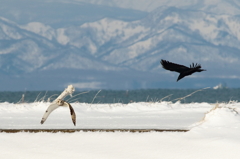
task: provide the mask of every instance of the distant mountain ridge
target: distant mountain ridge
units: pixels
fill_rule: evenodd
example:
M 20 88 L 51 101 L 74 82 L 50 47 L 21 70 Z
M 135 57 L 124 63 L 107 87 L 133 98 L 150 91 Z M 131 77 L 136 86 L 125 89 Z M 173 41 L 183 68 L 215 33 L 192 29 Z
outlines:
M 106 6 L 116 7 L 132 9 L 144 11 L 151 12 L 161 6 L 171 7 L 173 6 L 181 9 L 194 10 L 202 11 L 215 14 L 236 15 L 240 14 L 240 1 L 236 0 L 210 0 L 212 1 L 206 0 L 177 0 L 179 1 L 173 0 L 141 0 L 141 3 L 139 3 L 139 0 L 120 0 L 122 1 L 116 0 L 72 0 L 72 2 L 76 1 L 80 2 L 84 2 Z
M 76 25 L 69 23 L 68 26 L 58 28 L 34 20 L 26 24 L 19 24 L 10 20 L 5 17 L 0 18 L 0 75 L 3 74 L 6 80 L 12 78 L 18 80 L 24 76 L 26 80 L 31 81 L 39 76 L 38 80 L 43 76 L 50 81 L 44 89 L 51 85 L 51 89 L 58 89 L 69 83 L 74 83 L 81 88 L 131 89 L 169 87 L 168 81 L 176 82 L 171 78 L 177 76 L 177 74 L 163 70 L 159 62 L 161 58 L 186 65 L 196 62 L 202 64 L 203 68 L 207 69 L 207 72 L 196 74 L 182 82 L 180 88 L 188 87 L 192 88 L 215 85 L 222 82 L 226 82 L 229 86 L 237 87 L 237 84 L 228 84 L 229 81 L 240 79 L 239 63 L 240 53 L 240 19 L 239 15 L 226 14 L 207 12 L 203 9 L 198 11 L 199 8 L 214 8 L 214 4 L 207 3 L 206 5 L 198 0 L 193 9 L 189 9 L 186 5 L 193 6 L 193 3 L 182 4 L 180 7 L 168 6 L 161 6 L 144 16 L 138 20 L 132 20 L 128 21 L 106 17 L 90 22 L 86 22 L 80 25 Z M 232 11 L 237 12 L 239 2 L 233 0 L 225 1 L 219 1 L 218 7 L 226 3 L 233 7 Z M 69 78 L 63 79 L 56 73 L 62 70 L 66 70 L 61 74 L 68 74 Z M 113 80 L 121 81 L 124 83 L 115 86 Z M 197 80 L 189 85 L 188 79 Z M 208 82 L 201 82 L 203 78 L 209 79 Z M 175 84 L 170 87 L 177 88 L 180 86 Z M 63 81 L 55 85 L 56 80 Z M 76 74 L 77 70 L 83 74 Z M 31 85 L 27 87 L 31 90 Z M 169 1 L 168 4 L 174 3 Z

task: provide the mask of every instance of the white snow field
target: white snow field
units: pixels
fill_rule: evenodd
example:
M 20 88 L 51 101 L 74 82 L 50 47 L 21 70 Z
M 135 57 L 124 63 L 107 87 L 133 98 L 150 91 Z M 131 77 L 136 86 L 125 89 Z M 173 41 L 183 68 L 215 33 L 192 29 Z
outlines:
M 52 133 L 43 132 L 35 133 L 26 132 L 12 133 L 0 132 L 0 158 L 7 159 L 26 159 L 30 158 L 37 159 L 65 159 L 67 158 L 76 159 L 157 159 L 240 159 L 240 114 L 240 103 L 236 102 L 216 104 L 202 103 L 196 103 L 184 104 L 179 102 L 175 103 L 168 102 L 152 103 L 108 104 L 97 104 L 71 103 L 77 116 L 77 123 L 75 127 L 71 120 L 70 113 L 68 108 L 59 108 L 52 112 L 44 124 L 40 124 L 42 116 L 50 103 L 38 103 L 25 103 L 21 104 L 5 103 L 0 103 L 0 129 L 186 129 L 190 131 L 186 132 L 156 132 L 154 131 L 142 133 L 137 132 L 133 133 L 129 132 L 86 132 L 62 133 L 64 132 Z

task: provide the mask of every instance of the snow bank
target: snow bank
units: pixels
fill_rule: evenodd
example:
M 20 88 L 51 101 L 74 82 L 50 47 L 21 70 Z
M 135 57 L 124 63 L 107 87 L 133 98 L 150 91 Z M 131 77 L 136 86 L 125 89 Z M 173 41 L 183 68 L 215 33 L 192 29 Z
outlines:
M 202 119 L 204 115 L 212 106 L 206 103 L 196 104 L 186 104 L 176 103 L 162 102 L 160 103 L 137 103 L 123 104 L 119 103 L 111 104 L 97 104 L 75 103 L 71 103 L 75 111 L 77 118 L 76 127 L 73 126 L 68 108 L 59 108 L 52 112 L 44 124 L 42 126 L 40 123 L 42 116 L 46 110 L 50 103 L 26 103 L 20 104 L 0 103 L 0 119 L 2 122 L 0 126 L 1 129 L 76 129 L 132 129 L 187 129 L 192 124 Z
M 240 117 L 239 113 L 240 103 L 225 104 L 221 104 L 217 106 L 206 103 L 194 103 L 190 104 L 172 103 L 162 102 L 164 103 L 152 103 L 110 104 L 96 104 L 72 103 L 77 115 L 77 124 L 78 128 L 83 128 L 88 126 L 105 128 L 117 126 L 123 128 L 125 124 L 130 128 L 134 128 L 138 127 L 145 128 L 149 128 L 144 124 L 152 124 L 151 127 L 159 128 L 164 125 L 166 127 L 181 127 L 183 123 L 192 130 L 186 133 L 178 132 L 151 132 L 147 133 L 111 132 L 87 132 L 65 133 L 17 133 L 13 134 L 3 133 L 0 134 L 0 156 L 5 159 L 18 158 L 20 159 L 31 158 L 65 159 L 63 158 L 106 159 L 110 158 L 119 159 L 125 158 L 134 159 L 156 159 L 160 158 L 169 159 L 224 159 L 229 158 L 234 159 L 238 159 L 240 155 L 240 126 Z M 8 128 L 40 128 L 45 126 L 48 128 L 56 128 L 57 126 L 63 128 L 73 128 L 68 109 L 58 109 L 51 114 L 44 125 L 40 125 L 41 116 L 44 112 L 50 103 L 10 104 L 12 103 L 0 103 L 0 115 L 1 127 Z
M 226 106 L 224 107 L 218 106 L 214 108 L 206 114 L 202 121 L 193 125 L 191 131 L 191 133 L 195 133 L 200 135 L 201 136 L 205 136 L 203 135 L 213 138 L 218 138 L 222 140 L 230 140 L 239 142 L 240 140 L 240 136 L 237 134 L 240 134 L 240 120 L 239 109 L 239 105 L 236 107 Z

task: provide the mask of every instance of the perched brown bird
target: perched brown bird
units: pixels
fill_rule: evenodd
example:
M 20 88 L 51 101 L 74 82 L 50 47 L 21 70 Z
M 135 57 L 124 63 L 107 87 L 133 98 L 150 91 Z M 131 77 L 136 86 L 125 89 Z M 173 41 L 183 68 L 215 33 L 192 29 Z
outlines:
M 41 123 L 42 125 L 46 120 L 48 116 L 49 116 L 51 112 L 61 106 L 69 107 L 72 120 L 73 123 L 76 127 L 76 115 L 73 108 L 72 107 L 69 103 L 63 100 L 59 99 L 58 99 L 56 103 L 51 104 L 46 111 L 42 118 Z
M 191 67 L 186 67 L 186 66 L 173 63 L 162 59 L 160 62 L 161 63 L 163 68 L 170 71 L 174 71 L 180 73 L 177 80 L 178 81 L 186 76 L 188 76 L 196 72 L 200 72 L 205 71 L 207 70 L 201 69 L 201 65 L 196 63 L 197 64 L 191 63 L 193 64 L 189 66 Z

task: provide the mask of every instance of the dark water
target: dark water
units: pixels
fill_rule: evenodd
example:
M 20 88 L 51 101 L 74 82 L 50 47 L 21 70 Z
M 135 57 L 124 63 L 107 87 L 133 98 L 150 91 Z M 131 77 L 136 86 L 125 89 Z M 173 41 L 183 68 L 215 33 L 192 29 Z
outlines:
M 130 91 L 124 90 L 120 91 L 110 90 L 101 90 L 89 91 L 88 93 L 80 94 L 84 92 L 74 92 L 73 96 L 76 96 L 72 98 L 67 97 L 65 100 L 67 100 L 72 103 L 73 102 L 96 103 L 119 103 L 142 102 L 156 102 L 161 100 L 166 101 L 170 101 L 177 102 L 176 98 L 180 98 L 188 95 L 194 92 L 191 96 L 187 97 L 181 101 L 182 103 L 201 102 L 215 103 L 219 102 L 240 101 L 240 88 L 235 89 L 216 89 L 218 90 L 210 89 L 205 89 L 201 91 L 195 92 L 197 89 L 155 89 L 133 90 L 128 90 Z M 8 102 L 12 103 L 23 102 L 46 101 L 50 100 L 51 101 L 55 99 L 62 91 L 50 91 L 46 92 L 42 91 L 27 91 L 25 92 L 0 92 L 0 102 Z M 22 97 L 24 94 L 24 100 Z

